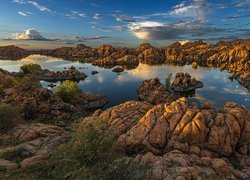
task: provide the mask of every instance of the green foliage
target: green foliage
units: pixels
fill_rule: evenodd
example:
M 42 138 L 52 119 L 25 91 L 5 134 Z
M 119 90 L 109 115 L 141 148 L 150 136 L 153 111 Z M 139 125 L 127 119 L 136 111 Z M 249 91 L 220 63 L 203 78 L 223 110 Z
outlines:
M 13 75 L 17 78 L 22 78 L 26 75 L 21 71 L 17 72 Z
M 169 73 L 165 81 L 166 88 L 169 89 L 171 84 L 172 73 Z
M 25 74 L 34 74 L 41 70 L 42 69 L 40 65 L 36 64 L 25 64 L 20 67 L 22 73 L 23 72 Z
M 80 90 L 76 82 L 67 80 L 65 81 L 61 84 L 61 85 L 57 87 L 55 94 L 61 97 L 63 101 L 70 103 L 74 103 L 77 99 L 77 98 L 81 91 Z
M 20 122 L 20 113 L 17 107 L 12 106 L 7 104 L 0 104 L 0 130 L 3 131 L 7 131 L 12 128 Z
M 54 166 L 51 176 L 55 178 L 62 179 L 90 179 L 94 180 L 105 179 L 136 179 L 141 179 L 144 177 L 146 168 L 132 162 L 125 156 L 125 152 L 121 147 L 115 140 L 116 133 L 108 124 L 104 122 L 99 120 L 95 120 L 88 118 L 80 125 L 77 131 L 69 141 L 56 150 L 52 157 L 51 161 Z
M 228 159 L 229 161 L 235 169 L 242 169 L 242 167 L 236 155 L 234 154 L 232 154 Z

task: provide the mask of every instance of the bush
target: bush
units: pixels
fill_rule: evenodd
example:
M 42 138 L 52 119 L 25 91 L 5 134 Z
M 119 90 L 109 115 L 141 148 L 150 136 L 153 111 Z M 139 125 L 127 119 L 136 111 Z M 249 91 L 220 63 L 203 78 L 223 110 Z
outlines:
M 42 69 L 40 65 L 36 64 L 25 64 L 20 67 L 22 73 L 23 72 L 25 74 L 34 74 L 41 70 Z
M 61 84 L 61 85 L 57 87 L 55 94 L 61 97 L 63 101 L 70 103 L 74 103 L 77 99 L 77 98 L 79 95 L 81 91 L 80 90 L 76 82 L 67 80 L 65 81 Z
M 59 148 L 52 154 L 51 161 L 54 166 L 51 176 L 58 179 L 93 179 L 91 180 L 100 179 L 134 179 L 135 176 L 137 180 L 138 179 L 142 179 L 145 173 L 146 168 L 139 165 L 135 163 L 130 161 L 125 155 L 125 151 L 119 145 L 115 140 L 115 131 L 106 123 L 102 121 L 98 120 L 94 120 L 89 118 L 84 120 L 83 124 L 81 124 L 78 130 L 68 142 Z
M 24 76 L 23 78 L 19 79 L 16 83 L 15 87 L 18 91 L 27 90 L 32 90 L 30 89 L 41 87 L 41 84 L 40 83 L 35 77 L 31 76 Z
M 20 122 L 20 113 L 17 107 L 12 106 L 7 104 L 0 104 L 0 130 L 3 131 L 7 131 L 14 127 L 18 123 Z
M 15 78 L 11 76 L 0 73 L 0 85 L 3 89 L 12 87 L 15 83 Z
M 169 73 L 165 81 L 166 87 L 168 90 L 170 87 L 171 83 L 172 73 Z

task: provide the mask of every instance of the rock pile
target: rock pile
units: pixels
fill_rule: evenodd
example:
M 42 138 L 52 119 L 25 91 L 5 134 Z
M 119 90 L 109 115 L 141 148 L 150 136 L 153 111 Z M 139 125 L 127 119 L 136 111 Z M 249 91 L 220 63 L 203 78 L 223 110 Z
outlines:
M 201 88 L 203 87 L 203 83 L 201 81 L 197 81 L 194 77 L 193 79 L 189 73 L 178 72 L 180 73 L 176 73 L 175 78 L 173 82 L 170 87 L 172 89 L 177 92 L 186 92 L 193 91 L 197 88 Z

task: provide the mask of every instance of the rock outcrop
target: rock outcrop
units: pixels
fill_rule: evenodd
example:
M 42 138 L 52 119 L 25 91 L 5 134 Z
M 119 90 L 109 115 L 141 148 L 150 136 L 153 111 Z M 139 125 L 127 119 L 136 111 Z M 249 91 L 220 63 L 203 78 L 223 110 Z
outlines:
M 0 163 L 0 167 L 8 169 L 27 168 L 40 164 L 47 160 L 49 155 L 52 151 L 54 149 L 61 144 L 65 142 L 70 135 L 70 133 L 62 128 L 55 126 L 51 125 L 39 124 L 31 124 L 29 125 L 21 125 L 16 127 L 6 135 L 1 137 L 1 141 L 3 144 L 0 148 Z M 5 147 L 4 144 L 9 144 L 8 142 L 16 140 L 14 141 L 19 142 L 19 144 Z M 11 157 L 16 157 L 13 155 L 18 155 L 19 163 L 15 162 Z
M 142 82 L 137 91 L 138 91 L 139 98 L 140 100 L 148 102 L 148 103 L 156 105 L 162 103 L 170 103 L 174 101 L 175 99 L 170 93 L 166 88 L 164 88 L 159 79 L 160 78 L 153 78 L 155 79 L 146 80 Z
M 41 80 L 50 81 L 48 82 L 62 81 L 69 80 L 78 81 L 83 80 L 88 77 L 87 76 L 87 75 L 75 69 L 71 69 L 67 70 L 59 71 L 56 72 L 45 69 L 46 70 L 42 70 L 37 73 L 37 79 Z
M 198 88 L 202 88 L 203 87 L 203 83 L 202 82 L 197 80 L 194 77 L 193 79 L 189 73 L 178 72 L 177 74 L 176 72 L 175 78 L 173 82 L 170 87 L 172 89 L 177 92 L 188 92 L 193 91 Z
M 0 103 L 12 104 L 19 107 L 22 117 L 26 120 L 43 119 L 53 121 L 56 123 L 60 123 L 69 121 L 77 117 L 81 116 L 84 111 L 89 111 L 94 109 L 103 107 L 108 101 L 108 98 L 102 95 L 80 94 L 77 100 L 74 104 L 70 104 L 65 102 L 58 96 L 48 89 L 45 89 L 35 83 L 37 79 L 24 79 L 19 82 L 11 75 L 0 72 L 0 85 L 5 88 L 0 90 Z
M 13 60 L 19 60 L 26 57 L 30 55 L 30 52 L 27 51 L 18 47 L 12 45 L 10 46 L 1 46 L 0 49 L 0 59 Z
M 149 164 L 152 171 L 152 179 L 169 179 L 173 178 L 192 179 L 198 179 L 207 177 L 217 177 L 225 179 L 245 179 L 250 178 L 250 143 L 249 139 L 250 135 L 250 111 L 243 106 L 230 102 L 226 103 L 223 111 L 218 112 L 207 103 L 200 107 L 196 103 L 188 104 L 187 98 L 181 98 L 171 103 L 159 104 L 155 106 L 150 105 L 143 102 L 128 102 L 103 111 L 94 113 L 93 118 L 98 118 L 109 122 L 117 131 L 118 141 L 123 144 L 128 153 L 136 156 L 135 160 L 140 162 Z

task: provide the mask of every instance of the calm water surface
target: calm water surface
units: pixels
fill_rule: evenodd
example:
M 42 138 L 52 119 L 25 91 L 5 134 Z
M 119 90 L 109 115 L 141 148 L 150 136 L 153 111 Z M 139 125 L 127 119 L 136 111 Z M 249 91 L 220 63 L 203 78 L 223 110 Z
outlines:
M 9 71 L 19 71 L 21 64 L 34 63 L 40 64 L 44 68 L 55 71 L 62 71 L 66 67 L 74 66 L 78 68 L 83 67 L 85 68 L 79 70 L 89 76 L 83 81 L 79 81 L 79 86 L 83 92 L 97 94 L 104 94 L 110 98 L 110 102 L 107 107 L 113 106 L 129 100 L 137 100 L 138 96 L 136 91 L 141 82 L 144 80 L 157 77 L 164 83 L 168 73 L 185 72 L 189 72 L 191 76 L 196 78 L 204 83 L 204 87 L 196 90 L 195 96 L 189 99 L 190 101 L 200 103 L 208 101 L 215 107 L 222 108 L 226 102 L 231 101 L 244 105 L 248 108 L 250 108 L 250 93 L 236 81 L 232 81 L 227 78 L 230 76 L 227 72 L 220 72 L 220 70 L 215 68 L 210 68 L 200 67 L 196 70 L 189 66 L 179 66 L 161 65 L 153 66 L 141 64 L 135 69 L 131 70 L 127 70 L 119 75 L 113 73 L 111 69 L 107 69 L 77 62 L 73 62 L 55 58 L 37 55 L 33 55 L 19 61 L 4 61 L 0 60 L 0 67 Z M 96 70 L 100 73 L 96 75 L 91 75 L 91 70 Z M 42 81 L 42 84 L 45 88 L 50 83 Z M 56 83 L 60 85 L 60 82 Z

